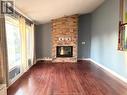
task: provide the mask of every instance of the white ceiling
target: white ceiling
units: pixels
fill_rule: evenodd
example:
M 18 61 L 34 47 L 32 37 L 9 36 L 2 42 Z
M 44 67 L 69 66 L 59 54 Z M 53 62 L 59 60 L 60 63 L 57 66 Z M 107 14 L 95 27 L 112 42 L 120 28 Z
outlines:
M 53 19 L 65 16 L 76 14 L 82 14 L 89 13 L 95 10 L 98 6 L 104 2 L 104 0 L 15 0 L 15 3 L 16 7 L 29 17 L 33 20 L 39 23 L 46 23 L 50 21 L 52 19 Z

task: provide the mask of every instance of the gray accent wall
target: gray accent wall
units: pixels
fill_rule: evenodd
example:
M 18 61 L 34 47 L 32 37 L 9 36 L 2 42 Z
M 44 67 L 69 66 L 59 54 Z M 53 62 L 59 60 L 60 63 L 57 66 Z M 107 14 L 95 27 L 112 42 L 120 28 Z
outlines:
M 105 2 L 97 9 L 92 13 L 92 23 L 91 40 L 91 58 L 97 62 L 113 71 L 126 78 L 127 78 L 127 52 L 119 51 L 117 50 L 118 42 L 118 36 L 119 26 L 118 28 L 119 22 L 119 1 L 121 0 L 105 0 Z
M 36 50 L 36 57 L 38 58 L 51 57 L 51 24 L 49 23 L 45 24 L 41 24 L 36 26 L 35 35 Z
M 78 28 L 79 26 L 78 37 L 78 58 L 90 58 L 90 48 L 91 42 L 90 44 L 91 37 L 90 39 L 91 23 L 91 14 L 87 14 L 79 16 L 79 24 Z M 48 24 L 43 24 L 37 25 L 35 30 L 36 32 L 35 31 L 35 36 L 36 52 L 36 56 L 38 60 L 38 58 L 51 57 L 51 23 L 46 23 Z M 85 44 L 82 44 L 82 42 L 85 42 Z
M 78 26 L 79 24 L 78 28 L 79 26 L 78 37 L 78 58 L 90 58 L 90 54 L 91 40 L 91 14 L 87 14 L 79 16 L 79 23 Z M 86 42 L 85 43 L 85 44 L 82 43 Z

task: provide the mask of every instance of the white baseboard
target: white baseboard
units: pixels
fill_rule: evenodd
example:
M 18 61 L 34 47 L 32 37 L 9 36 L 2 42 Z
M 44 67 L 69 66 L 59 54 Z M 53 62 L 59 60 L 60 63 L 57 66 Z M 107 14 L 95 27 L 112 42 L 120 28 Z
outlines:
M 106 71 L 110 73 L 117 78 L 122 81 L 126 83 L 127 83 L 127 79 L 117 73 L 106 67 L 100 64 L 92 59 L 90 59 L 88 60 L 92 62 L 92 63 L 97 65 Z
M 39 61 L 44 61 L 42 60 L 48 61 L 52 61 L 52 58 L 38 58 L 37 60 L 36 58 L 36 63 Z
M 78 58 L 78 60 L 83 60 L 90 61 L 90 58 Z
M 52 61 L 52 58 L 38 58 L 37 57 L 36 62 L 45 60 L 46 61 Z M 77 58 L 77 60 L 90 60 L 90 58 Z

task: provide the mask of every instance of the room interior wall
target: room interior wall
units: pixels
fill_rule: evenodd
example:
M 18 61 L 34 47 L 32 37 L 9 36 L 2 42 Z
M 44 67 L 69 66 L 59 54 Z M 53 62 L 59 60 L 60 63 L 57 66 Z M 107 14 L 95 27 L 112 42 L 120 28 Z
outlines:
M 119 23 L 119 1 L 121 0 L 105 0 L 105 2 L 98 8 L 92 13 L 92 20 L 91 43 L 91 59 L 92 59 L 98 63 L 100 63 L 100 64 L 116 73 L 125 78 L 127 78 L 127 52 L 125 51 L 118 51 L 117 49 L 118 45 L 118 41 Z
M 78 31 L 78 58 L 89 58 L 90 56 L 90 41 L 91 37 L 90 39 L 91 25 L 91 14 L 83 14 L 85 15 L 81 15 L 79 16 L 78 25 L 79 30 Z M 36 25 L 35 33 L 35 37 L 36 51 L 36 55 L 37 59 L 41 59 L 47 57 L 51 58 L 51 23 L 45 23 L 47 24 L 42 24 Z M 85 44 L 82 44 L 82 42 L 85 42 Z
M 36 50 L 36 57 L 37 59 L 42 58 L 46 58 L 44 57 L 48 58 L 49 57 L 50 59 L 51 55 L 51 23 L 48 23 L 44 24 L 36 25 L 35 34 L 35 40 L 36 48 L 35 46 Z
M 79 26 L 78 37 L 78 57 L 79 59 L 90 58 L 90 54 L 91 42 L 91 14 L 83 14 L 85 15 L 80 15 L 79 18 L 79 22 L 78 26 L 79 24 L 78 28 Z

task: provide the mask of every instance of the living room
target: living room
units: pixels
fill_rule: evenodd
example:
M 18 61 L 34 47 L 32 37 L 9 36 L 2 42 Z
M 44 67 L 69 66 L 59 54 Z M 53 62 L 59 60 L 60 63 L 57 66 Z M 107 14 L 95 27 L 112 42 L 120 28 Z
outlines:
M 2 12 L 0 20 L 0 56 L 0 95 L 126 95 L 127 85 L 127 30 L 127 0 L 77 0 L 63 0 L 65 1 L 53 0 L 55 1 L 46 0 L 30 1 L 19 0 L 8 3 L 12 5 L 8 5 L 6 1 L 1 2 L 1 6 L 5 4 L 7 9 L 5 10 L 1 7 Z

